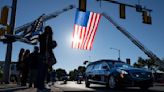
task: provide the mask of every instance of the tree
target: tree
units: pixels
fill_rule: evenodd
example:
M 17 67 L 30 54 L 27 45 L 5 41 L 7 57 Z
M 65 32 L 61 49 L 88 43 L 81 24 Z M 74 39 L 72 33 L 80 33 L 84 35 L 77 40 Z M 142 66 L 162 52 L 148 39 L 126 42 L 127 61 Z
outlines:
M 148 69 L 154 69 L 152 68 L 157 67 L 157 65 L 155 65 L 155 61 L 151 59 L 146 59 L 145 62 L 146 60 Z
M 139 57 L 137 61 L 137 62 L 134 63 L 133 66 L 139 68 L 147 67 L 148 69 L 153 70 L 158 66 L 155 65 L 155 61 L 151 59 L 144 59 L 141 57 Z
M 85 73 L 85 69 L 86 70 L 85 66 L 78 66 L 78 69 L 75 69 L 69 72 L 70 80 L 75 80 L 77 76 L 77 74 L 78 76 L 80 72 L 84 77 Z
M 79 73 L 77 69 L 74 69 L 74 79 L 76 79 L 76 77 L 78 74 Z
M 78 71 L 79 70 L 75 69 L 69 72 L 70 80 L 75 80 L 76 77 L 78 73 Z
M 60 68 L 56 69 L 56 74 L 58 79 L 60 80 L 62 76 L 67 75 L 66 70 L 62 69 L 63 68 Z
M 146 66 L 147 66 L 146 61 L 141 57 L 139 57 L 137 61 L 138 62 L 135 62 L 133 66 L 138 68 L 142 68 Z
M 69 72 L 70 79 L 71 81 L 75 79 L 75 74 L 73 70 Z
M 79 66 L 78 68 L 78 72 L 82 73 L 83 74 L 84 74 L 86 69 L 85 66 Z

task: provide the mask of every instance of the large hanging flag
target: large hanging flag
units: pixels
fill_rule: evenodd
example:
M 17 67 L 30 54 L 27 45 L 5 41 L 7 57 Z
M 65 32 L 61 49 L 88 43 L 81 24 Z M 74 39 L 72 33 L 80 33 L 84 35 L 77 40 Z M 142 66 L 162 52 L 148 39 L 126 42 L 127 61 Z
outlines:
M 16 36 L 18 39 L 19 40 L 26 43 L 31 44 L 35 44 L 33 45 L 37 44 L 39 36 L 43 31 L 42 28 L 43 30 L 43 19 L 44 15 L 41 16 L 33 22 L 27 27 L 23 30 L 25 31 L 23 31 L 18 35 Z
M 43 31 L 43 22 L 41 16 L 40 18 L 34 21 L 32 25 L 28 27 L 26 31 L 23 31 L 26 33 L 22 34 L 25 36 L 22 36 L 26 39 L 27 43 L 33 44 L 37 44 L 39 36 Z
M 76 48 L 86 50 L 91 50 L 93 42 L 98 26 L 101 16 L 101 14 L 87 11 L 85 12 L 77 10 L 76 13 L 75 18 L 75 22 L 73 35 L 72 42 L 72 48 Z

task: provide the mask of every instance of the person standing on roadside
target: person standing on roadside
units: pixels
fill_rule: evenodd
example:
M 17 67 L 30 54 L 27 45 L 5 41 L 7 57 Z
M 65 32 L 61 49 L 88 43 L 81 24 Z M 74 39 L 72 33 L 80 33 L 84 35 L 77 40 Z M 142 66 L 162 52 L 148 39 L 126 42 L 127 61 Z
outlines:
M 39 55 L 39 47 L 35 46 L 34 45 L 34 50 L 30 55 L 29 69 L 29 87 L 32 87 L 33 82 L 34 84 L 34 88 L 36 88 L 37 84 L 37 73 L 38 69 Z
M 44 82 L 47 74 L 48 70 L 49 67 L 53 67 L 48 65 L 50 64 L 47 63 L 48 58 L 48 54 L 49 55 L 53 53 L 53 48 L 56 47 L 57 43 L 56 45 L 56 41 L 54 45 L 52 38 L 53 34 L 52 29 L 50 26 L 46 26 L 44 30 L 44 33 L 39 36 L 39 40 L 40 44 L 39 42 L 40 48 L 40 59 L 38 65 L 38 75 L 37 79 L 38 77 L 37 83 L 38 85 L 37 86 L 38 90 L 44 90 L 45 88 Z
M 22 71 L 23 67 L 22 68 L 23 58 L 25 50 L 24 48 L 21 48 L 19 53 L 18 60 L 16 67 L 18 72 L 17 84 L 20 85 L 21 80 L 20 80 L 22 75 Z
M 29 63 L 30 59 L 29 54 L 30 56 L 30 51 L 31 50 L 27 49 L 24 54 L 23 57 L 22 70 L 22 75 L 21 82 L 21 86 L 26 86 L 28 76 L 29 70 Z

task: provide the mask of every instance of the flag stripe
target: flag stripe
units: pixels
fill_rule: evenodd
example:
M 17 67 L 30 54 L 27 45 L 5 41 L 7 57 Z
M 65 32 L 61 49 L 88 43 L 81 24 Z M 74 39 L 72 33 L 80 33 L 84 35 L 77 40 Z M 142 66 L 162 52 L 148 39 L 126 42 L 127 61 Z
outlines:
M 80 28 L 82 26 L 77 26 L 76 36 L 75 41 L 76 39 L 76 48 L 78 48 L 79 40 Z
M 81 42 L 80 49 L 84 49 L 82 47 L 84 39 L 84 37 L 86 29 L 85 27 L 82 27 L 82 35 Z
M 73 40 L 74 42 L 75 30 L 75 26 L 77 25 L 74 25 L 74 28 L 72 40 L 72 48 L 74 48 L 74 43 Z
M 85 38 L 87 37 L 85 37 L 87 32 L 86 31 L 86 27 L 83 27 L 83 36 L 81 45 L 80 49 L 84 49 Z
M 81 38 L 82 32 L 82 26 L 80 26 L 79 29 L 79 38 L 78 47 L 79 49 L 81 44 L 81 40 L 82 36 Z
M 82 26 L 79 26 L 78 33 L 78 38 L 79 36 L 78 41 L 77 48 L 81 47 L 80 46 L 81 33 Z
M 77 31 L 78 26 L 75 26 L 75 33 L 73 34 L 75 34 L 73 39 L 74 43 L 73 45 L 75 49 L 76 47 L 77 39 L 76 41 L 77 35 L 77 33 L 78 29 Z
M 36 39 L 40 36 L 39 35 L 35 35 L 31 37 L 30 40 Z

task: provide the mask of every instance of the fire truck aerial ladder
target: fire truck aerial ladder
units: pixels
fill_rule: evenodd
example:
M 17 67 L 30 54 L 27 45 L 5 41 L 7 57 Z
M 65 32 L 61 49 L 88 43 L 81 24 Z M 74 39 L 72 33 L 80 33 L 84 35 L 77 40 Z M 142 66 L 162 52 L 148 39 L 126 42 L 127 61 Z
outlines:
M 164 70 L 164 61 L 163 61 L 159 58 L 151 51 L 148 49 L 140 42 L 131 34 L 118 24 L 109 16 L 105 13 L 102 13 L 103 16 L 109 21 L 122 33 L 132 42 L 139 48 L 140 48 L 141 52 L 142 51 L 149 57 L 153 60 L 154 60 L 156 65 L 158 65 L 160 70 Z
M 59 15 L 65 12 L 75 8 L 77 6 L 73 5 L 69 5 L 69 6 L 57 11 L 46 15 L 47 14 L 42 14 L 40 17 L 33 21 L 25 24 L 21 26 L 16 28 L 14 31 L 14 35 L 6 34 L 4 35 L 4 39 L 0 39 L 0 40 L 4 42 L 8 42 L 12 41 L 13 42 L 15 41 L 19 41 L 30 44 L 32 43 L 24 37 L 27 35 L 28 35 L 29 31 L 34 30 L 40 30 L 38 29 L 42 26 L 43 22 L 45 22 L 51 19 L 55 18 Z M 33 25 L 36 27 L 32 27 L 34 28 L 27 31 L 27 29 L 28 29 Z
M 44 18 L 39 22 L 43 21 L 44 22 L 46 22 L 48 20 L 52 19 L 56 17 L 60 14 L 72 9 L 75 8 L 75 5 L 69 5 L 69 6 L 64 8 L 61 10 L 59 10 L 53 13 L 45 15 L 46 14 L 41 15 L 40 17 Z M 15 29 L 15 32 L 16 34 L 22 31 L 24 31 L 24 29 L 28 28 L 34 21 L 27 23 Z

